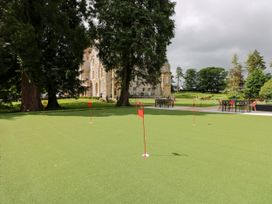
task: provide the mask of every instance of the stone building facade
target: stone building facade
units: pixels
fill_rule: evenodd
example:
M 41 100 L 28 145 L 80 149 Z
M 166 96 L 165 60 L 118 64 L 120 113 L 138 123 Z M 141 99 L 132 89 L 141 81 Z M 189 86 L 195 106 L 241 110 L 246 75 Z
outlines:
M 85 88 L 85 92 L 81 95 L 88 97 L 101 97 L 105 99 L 116 99 L 120 94 L 119 84 L 115 77 L 114 71 L 110 71 L 106 72 L 104 68 L 102 63 L 98 57 L 98 50 L 95 48 L 89 48 L 84 50 L 83 63 L 80 67 L 81 74 L 80 75 L 80 79 L 84 81 L 83 85 Z M 144 84 L 136 79 L 130 83 L 129 93 L 133 97 L 169 97 L 171 94 L 171 78 L 170 65 L 166 63 L 161 69 L 161 77 L 160 82 L 157 86 L 153 86 L 148 84 Z

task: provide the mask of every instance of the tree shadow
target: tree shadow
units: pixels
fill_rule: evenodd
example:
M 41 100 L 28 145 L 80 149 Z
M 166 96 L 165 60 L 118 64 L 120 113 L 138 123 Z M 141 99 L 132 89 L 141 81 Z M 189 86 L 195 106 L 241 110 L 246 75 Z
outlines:
M 133 106 L 129 107 L 94 107 L 90 109 L 86 108 L 76 109 L 64 109 L 51 111 L 31 112 L 21 113 L 23 112 L 11 113 L 2 113 L 0 116 L 0 120 L 3 119 L 10 120 L 27 116 L 55 116 L 76 117 L 74 116 L 81 117 L 90 117 L 90 113 L 93 117 L 100 117 L 121 116 L 136 115 L 137 113 L 137 108 L 136 106 Z M 219 113 L 197 112 L 188 110 L 184 111 L 183 110 L 161 109 L 145 109 L 145 116 L 151 115 L 155 115 L 160 116 L 158 115 L 173 116 L 203 116 L 213 114 L 217 114 Z

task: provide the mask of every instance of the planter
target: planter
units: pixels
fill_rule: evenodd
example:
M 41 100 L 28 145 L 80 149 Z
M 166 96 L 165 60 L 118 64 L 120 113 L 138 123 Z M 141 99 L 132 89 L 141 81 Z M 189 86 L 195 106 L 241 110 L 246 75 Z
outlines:
M 272 105 L 267 105 L 263 104 L 265 105 L 256 105 L 256 110 L 259 111 L 271 111 L 272 113 Z

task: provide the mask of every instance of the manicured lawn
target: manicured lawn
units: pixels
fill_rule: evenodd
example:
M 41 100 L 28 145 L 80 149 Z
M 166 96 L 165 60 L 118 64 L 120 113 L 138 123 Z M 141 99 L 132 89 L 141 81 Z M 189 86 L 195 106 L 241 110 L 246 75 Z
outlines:
M 92 101 L 94 106 L 97 108 L 113 107 L 116 105 L 113 103 L 108 103 L 102 102 L 98 100 L 94 99 L 82 98 L 77 99 L 71 98 L 67 98 L 69 99 L 58 99 L 58 101 L 62 109 L 63 110 L 72 109 L 88 109 L 87 103 L 91 100 Z M 0 106 L 0 113 L 19 112 L 20 110 L 20 102 L 13 102 L 13 107 L 6 107 Z M 48 100 L 42 100 L 42 104 L 46 107 L 47 101 Z M 57 110 L 60 111 L 62 111 L 61 110 Z
M 136 108 L 99 108 L 92 111 L 93 116 L 93 125 L 89 124 L 89 110 L 70 110 L 23 114 L 19 113 L 5 114 L 0 114 L 0 149 L 1 153 L 0 168 L 0 204 L 90 204 L 116 204 L 128 203 L 139 204 L 167 203 L 190 204 L 200 203 L 217 204 L 257 204 L 272 204 L 272 137 L 271 130 L 272 118 L 255 116 L 212 114 L 197 113 L 194 126 L 191 112 L 166 111 L 162 110 L 146 110 L 146 124 L 149 158 L 145 160 L 141 157 L 143 150 L 143 145 L 141 121 L 135 114 Z
M 185 98 L 189 99 L 198 98 L 208 98 L 213 100 L 222 99 L 227 99 L 227 95 L 222 93 L 207 93 L 197 92 L 181 91 L 182 92 L 174 93 L 172 94 L 177 98 Z
M 175 101 L 175 106 L 193 106 L 193 104 L 194 102 L 196 106 L 201 107 L 205 107 L 216 106 L 218 105 L 218 101 L 216 100 L 202 100 L 198 99 L 182 98 L 176 98 Z M 146 105 L 150 106 L 154 106 L 155 100 L 156 99 L 149 99 L 145 98 L 143 99 L 130 99 L 130 100 L 132 104 L 136 103 L 133 101 L 137 101 L 137 100 L 142 102 Z

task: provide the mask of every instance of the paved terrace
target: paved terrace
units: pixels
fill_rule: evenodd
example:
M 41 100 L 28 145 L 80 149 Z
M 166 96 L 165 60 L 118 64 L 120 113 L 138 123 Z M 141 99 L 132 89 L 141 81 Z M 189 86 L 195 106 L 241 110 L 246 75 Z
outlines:
M 166 110 L 170 110 L 187 111 L 205 112 L 211 113 L 215 113 L 232 114 L 238 114 L 249 115 L 266 116 L 271 116 L 272 118 L 272 112 L 257 111 L 247 112 L 233 112 L 235 111 L 227 112 L 226 111 L 222 112 L 221 109 L 219 111 L 218 107 L 196 107 L 180 106 L 176 106 L 172 108 L 173 107 L 167 108 L 169 107 L 156 107 L 153 106 L 149 107 L 144 107 L 146 108 L 155 109 Z

